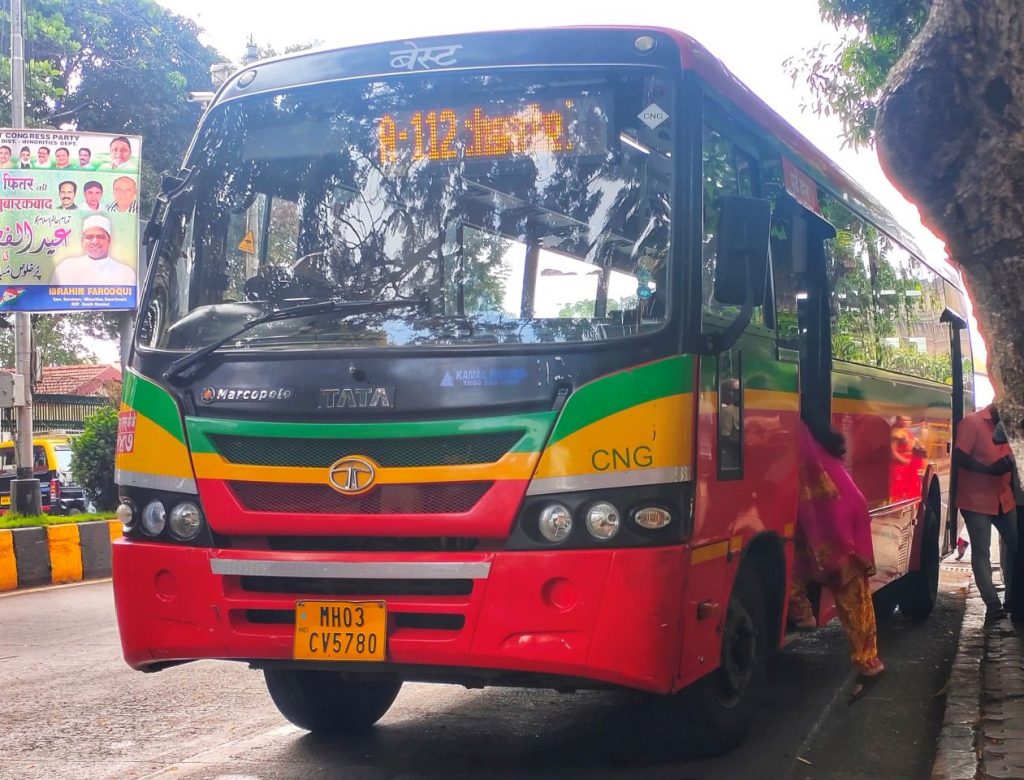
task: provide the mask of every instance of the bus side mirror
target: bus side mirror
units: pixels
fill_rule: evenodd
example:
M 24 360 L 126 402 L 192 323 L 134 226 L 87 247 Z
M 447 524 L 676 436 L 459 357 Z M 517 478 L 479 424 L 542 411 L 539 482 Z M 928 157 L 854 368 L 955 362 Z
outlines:
M 714 299 L 721 303 L 735 305 L 743 305 L 749 302 L 756 306 L 762 303 L 766 287 L 770 236 L 771 208 L 768 200 L 735 196 L 723 196 L 720 200 L 716 267 L 714 285 Z

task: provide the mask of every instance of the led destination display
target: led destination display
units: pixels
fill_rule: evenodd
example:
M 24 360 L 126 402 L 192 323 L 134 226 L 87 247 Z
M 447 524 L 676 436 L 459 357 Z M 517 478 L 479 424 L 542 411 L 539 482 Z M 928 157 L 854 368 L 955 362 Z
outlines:
M 528 98 L 457 107 L 431 107 L 385 114 L 376 120 L 380 164 L 409 160 L 413 161 L 444 162 L 459 159 L 499 159 L 541 154 L 603 155 L 607 152 L 610 121 L 608 108 L 600 95 L 575 95 L 568 97 L 541 99 Z

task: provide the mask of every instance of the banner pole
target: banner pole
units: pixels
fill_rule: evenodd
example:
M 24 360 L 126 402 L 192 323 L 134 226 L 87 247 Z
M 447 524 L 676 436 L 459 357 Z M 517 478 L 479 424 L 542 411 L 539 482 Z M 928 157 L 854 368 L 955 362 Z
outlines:
M 41 514 L 40 482 L 33 475 L 33 437 L 32 392 L 33 370 L 31 314 L 18 311 L 15 315 L 15 372 L 22 377 L 24 385 L 24 404 L 16 407 L 16 443 L 15 447 L 17 478 L 11 481 L 11 508 L 14 513 L 30 515 Z M 19 130 L 25 127 L 24 107 L 25 103 L 24 54 L 22 0 L 11 0 L 12 102 L 11 107 L 12 127 Z

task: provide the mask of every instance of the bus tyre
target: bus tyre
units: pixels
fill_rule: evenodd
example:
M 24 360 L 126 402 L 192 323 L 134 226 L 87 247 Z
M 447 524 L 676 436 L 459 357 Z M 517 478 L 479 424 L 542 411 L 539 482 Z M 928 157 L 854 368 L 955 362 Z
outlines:
M 897 592 L 897 586 L 891 585 L 877 591 L 872 595 L 873 607 L 875 613 L 876 623 L 882 623 L 891 619 L 898 605 L 899 594 Z
M 285 718 L 296 726 L 318 734 L 345 734 L 368 729 L 386 713 L 396 698 L 403 682 L 399 680 L 349 680 L 334 672 L 286 669 L 265 669 L 264 674 L 267 687 L 274 704 Z
M 898 602 L 902 613 L 911 618 L 921 620 L 928 618 L 933 610 L 937 600 L 940 560 L 938 545 L 939 523 L 938 515 L 931 502 L 926 505 L 924 535 L 922 541 L 921 564 L 919 569 L 906 575 L 901 584 Z
M 708 757 L 723 754 L 737 747 L 747 734 L 763 695 L 768 651 L 765 600 L 754 578 L 747 573 L 741 572 L 734 585 L 723 630 L 720 667 L 679 694 L 685 716 L 679 727 L 686 752 L 693 757 Z

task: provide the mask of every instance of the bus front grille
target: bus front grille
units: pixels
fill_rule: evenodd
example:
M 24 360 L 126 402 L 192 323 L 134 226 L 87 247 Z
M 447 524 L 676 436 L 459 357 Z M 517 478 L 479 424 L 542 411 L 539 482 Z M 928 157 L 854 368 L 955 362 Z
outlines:
M 265 537 L 266 548 L 274 551 L 303 552 L 466 552 L 476 550 L 480 544 L 479 538 L 463 537 L 379 537 L 356 536 L 271 536 Z
M 466 596 L 473 592 L 473 579 L 367 579 L 284 577 L 247 575 L 240 577 L 240 588 L 249 593 L 289 594 L 297 596 L 365 597 L 410 596 Z
M 415 484 L 381 485 L 366 493 L 353 496 L 343 495 L 327 485 L 236 481 L 230 481 L 229 487 L 241 505 L 248 511 L 317 514 L 458 514 L 470 511 L 492 486 L 493 482 L 429 483 Z
M 382 467 L 400 468 L 493 463 L 501 459 L 524 435 L 523 429 L 497 432 L 443 436 L 372 439 L 295 438 L 210 434 L 209 438 L 220 455 L 233 464 L 292 467 L 327 468 L 341 458 L 352 455 L 368 457 Z

